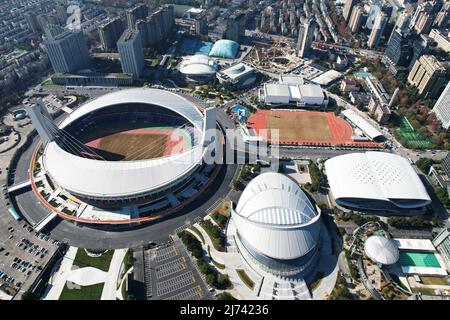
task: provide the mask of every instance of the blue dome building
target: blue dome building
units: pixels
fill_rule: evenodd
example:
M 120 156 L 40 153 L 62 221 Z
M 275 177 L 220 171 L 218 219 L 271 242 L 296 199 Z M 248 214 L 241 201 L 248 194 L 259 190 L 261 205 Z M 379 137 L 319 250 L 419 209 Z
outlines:
M 239 49 L 239 44 L 236 42 L 231 40 L 223 39 L 216 42 L 215 42 L 209 54 L 209 56 L 214 57 L 216 57 L 232 59 L 236 57 Z

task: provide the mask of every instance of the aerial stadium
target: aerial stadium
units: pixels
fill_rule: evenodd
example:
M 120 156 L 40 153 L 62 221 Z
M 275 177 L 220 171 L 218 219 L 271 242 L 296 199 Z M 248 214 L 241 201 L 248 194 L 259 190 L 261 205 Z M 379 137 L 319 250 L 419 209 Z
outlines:
M 253 269 L 259 269 L 277 276 L 291 276 L 295 275 L 306 276 L 314 269 L 319 255 L 319 242 L 321 229 L 320 214 L 313 205 L 297 183 L 285 175 L 273 172 L 268 172 L 259 175 L 250 182 L 243 192 L 236 207 L 232 212 L 232 218 L 235 228 L 234 239 L 245 261 L 251 261 Z
M 53 122 L 45 109 L 38 104 L 29 108 L 29 114 L 41 138 L 43 144 L 35 160 L 34 179 L 40 193 L 48 199 L 48 186 L 53 190 L 62 190 L 70 200 L 81 201 L 99 207 L 124 206 L 139 203 L 148 203 L 169 194 L 174 196 L 170 202 L 174 206 L 180 202 L 175 195 L 204 165 L 203 158 L 216 139 L 210 135 L 206 137 L 205 132 L 210 128 L 216 129 L 214 109 L 201 110 L 193 101 L 175 93 L 156 89 L 140 88 L 119 91 L 102 96 L 82 106 L 71 113 L 58 125 Z
M 403 214 L 417 214 L 424 213 L 423 207 L 431 204 L 431 200 L 420 178 L 407 160 L 397 155 L 383 152 L 367 152 L 363 153 L 355 153 L 338 156 L 325 161 L 325 167 L 330 187 L 331 193 L 337 204 L 351 209 Z

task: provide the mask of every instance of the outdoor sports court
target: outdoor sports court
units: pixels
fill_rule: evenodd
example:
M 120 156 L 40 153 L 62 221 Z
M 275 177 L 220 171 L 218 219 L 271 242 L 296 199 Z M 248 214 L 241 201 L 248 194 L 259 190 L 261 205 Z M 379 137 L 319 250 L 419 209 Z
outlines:
M 278 110 L 259 110 L 251 115 L 247 122 L 248 126 L 254 130 L 256 134 L 262 136 L 265 140 L 272 141 L 270 129 L 279 129 L 280 144 L 291 145 L 343 146 L 374 147 L 379 147 L 379 143 L 369 142 L 358 142 L 352 141 L 353 130 L 350 124 L 341 118 L 336 116 L 333 112 Z M 268 129 L 267 135 L 263 129 Z
M 406 141 L 408 145 L 414 148 L 425 149 L 427 149 L 431 147 L 431 142 L 425 137 L 414 129 L 406 117 L 401 118 L 400 129 L 400 133 Z
M 429 253 L 409 251 L 400 252 L 399 262 L 401 266 L 427 267 L 441 268 L 440 264 L 436 257 L 433 253 Z

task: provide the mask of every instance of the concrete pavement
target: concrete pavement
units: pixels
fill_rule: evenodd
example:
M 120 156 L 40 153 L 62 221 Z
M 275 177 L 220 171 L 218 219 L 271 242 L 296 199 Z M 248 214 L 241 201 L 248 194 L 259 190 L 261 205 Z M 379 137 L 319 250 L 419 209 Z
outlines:
M 74 247 L 70 247 L 62 259 L 61 263 L 55 267 L 56 269 L 51 277 L 49 281 L 48 287 L 43 295 L 43 300 L 58 300 L 65 286 L 67 279 L 70 275 L 72 271 L 72 267 L 78 248 Z
M 116 300 L 117 294 L 118 285 L 122 279 L 119 279 L 120 275 L 121 266 L 124 258 L 128 249 L 119 249 L 114 252 L 110 265 L 109 269 L 105 277 L 105 284 L 102 291 L 101 300 Z

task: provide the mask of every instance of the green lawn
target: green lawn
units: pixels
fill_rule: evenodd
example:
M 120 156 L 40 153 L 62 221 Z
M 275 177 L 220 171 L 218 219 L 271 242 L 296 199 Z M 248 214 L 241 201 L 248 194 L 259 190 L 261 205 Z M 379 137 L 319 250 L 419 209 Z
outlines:
M 88 256 L 83 248 L 79 248 L 73 264 L 74 266 L 78 266 L 79 268 L 88 267 L 94 267 L 106 272 L 109 270 L 110 263 L 114 252 L 112 249 L 104 253 L 99 257 L 92 257 Z
M 71 290 L 66 284 L 58 300 L 100 300 L 104 285 L 104 283 L 101 283 L 89 286 L 75 286 L 80 289 L 73 288 Z

